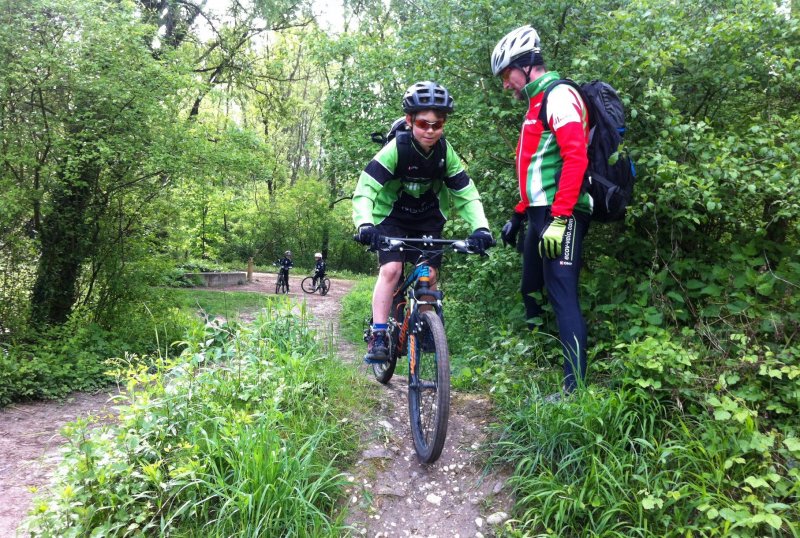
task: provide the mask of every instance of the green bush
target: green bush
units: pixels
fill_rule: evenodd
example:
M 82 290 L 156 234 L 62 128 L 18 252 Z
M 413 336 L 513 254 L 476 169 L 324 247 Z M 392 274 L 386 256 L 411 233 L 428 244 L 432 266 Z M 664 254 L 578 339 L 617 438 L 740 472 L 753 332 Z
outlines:
M 154 296 L 153 310 L 143 305 L 131 313 L 124 330 L 106 328 L 90 320 L 90 313 L 85 310 L 76 310 L 66 324 L 26 335 L 0 346 L 0 407 L 15 401 L 30 399 L 59 399 L 74 391 L 90 391 L 106 387 L 112 380 L 107 374 L 109 358 L 123 356 L 127 353 L 156 353 L 166 357 L 176 353 L 172 346 L 194 322 L 188 314 L 167 306 L 167 296 Z
M 367 278 L 358 281 L 351 290 L 342 300 L 342 308 L 340 318 L 340 323 L 343 336 L 350 341 L 355 343 L 363 342 L 363 332 L 371 316 L 372 293 L 375 285 L 375 278 Z
M 211 322 L 196 330 L 179 358 L 160 362 L 160 371 L 121 362 L 117 373 L 126 385 L 130 404 L 120 409 L 119 424 L 94 427 L 82 422 L 70 427 L 71 444 L 52 494 L 37 502 L 29 527 L 32 536 L 87 535 L 232 536 L 339 536 L 344 529 L 336 516 L 336 503 L 345 481 L 338 468 L 359 441 L 350 421 L 341 420 L 362 397 L 354 371 L 342 368 L 332 356 L 325 356 L 303 317 L 292 314 L 289 301 L 267 309 L 248 327 Z
M 789 469 L 772 450 L 776 447 L 776 436 L 760 434 L 751 414 L 729 422 L 689 416 L 671 402 L 654 398 L 649 389 L 630 387 L 611 391 L 594 386 L 558 403 L 545 403 L 536 385 L 528 383 L 520 393 L 500 395 L 499 400 L 506 410 L 495 447 L 495 463 L 514 467 L 512 483 L 517 501 L 514 520 L 506 524 L 511 536 L 628 536 L 656 537 L 698 535 L 703 536 L 774 536 L 798 532 L 797 469 Z M 796 438 L 784 443 L 784 449 L 800 447 Z M 522 393 L 530 396 L 525 402 L 519 399 Z

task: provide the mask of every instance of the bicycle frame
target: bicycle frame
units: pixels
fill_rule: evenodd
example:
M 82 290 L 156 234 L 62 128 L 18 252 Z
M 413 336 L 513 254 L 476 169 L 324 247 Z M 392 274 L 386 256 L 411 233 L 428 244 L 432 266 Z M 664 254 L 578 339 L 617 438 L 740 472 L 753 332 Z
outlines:
M 419 249 L 421 258 L 416 264 L 413 270 L 396 289 L 393 296 L 393 310 L 390 314 L 399 330 L 397 342 L 397 357 L 405 353 L 409 327 L 415 330 L 419 330 L 419 307 L 424 306 L 431 306 L 439 317 L 443 318 L 443 303 L 444 293 L 440 290 L 430 289 L 430 258 L 435 255 L 442 254 L 446 248 L 450 247 L 453 251 L 471 254 L 475 254 L 466 241 L 442 239 L 422 238 L 402 238 L 384 237 L 384 248 L 388 249 L 401 250 L 405 245 L 422 244 L 423 248 Z M 403 315 L 402 323 L 399 318 L 400 313 L 394 306 L 404 305 L 402 311 Z M 410 357 L 410 366 L 413 370 L 415 357 Z M 407 299 L 405 303 L 397 302 L 403 298 Z M 430 297 L 427 301 L 424 297 Z M 434 247 L 428 249 L 423 247 Z
M 402 325 L 398 324 L 399 330 L 397 345 L 399 355 L 404 353 L 409 328 L 418 329 L 418 314 L 420 306 L 428 305 L 433 307 L 438 316 L 442 318 L 444 293 L 440 290 L 430 289 L 429 281 L 430 275 L 430 268 L 428 259 L 424 259 L 417 263 L 414 269 L 396 290 L 393 302 L 406 297 L 406 303 L 398 303 L 403 305 L 403 316 Z M 413 352 L 410 361 L 410 366 L 413 372 L 414 363 L 416 358 Z M 429 297 L 433 299 L 426 300 L 422 297 Z M 396 315 L 400 312 L 393 312 L 389 314 Z M 396 324 L 398 319 L 394 317 Z

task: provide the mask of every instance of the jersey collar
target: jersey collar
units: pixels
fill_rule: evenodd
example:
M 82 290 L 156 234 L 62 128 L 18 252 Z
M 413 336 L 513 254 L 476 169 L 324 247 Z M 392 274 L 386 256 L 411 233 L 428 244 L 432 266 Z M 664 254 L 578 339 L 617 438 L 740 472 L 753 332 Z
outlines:
M 542 92 L 546 90 L 550 83 L 561 78 L 557 72 L 553 71 L 549 71 L 527 84 L 523 89 L 522 92 L 528 99 L 530 99 Z

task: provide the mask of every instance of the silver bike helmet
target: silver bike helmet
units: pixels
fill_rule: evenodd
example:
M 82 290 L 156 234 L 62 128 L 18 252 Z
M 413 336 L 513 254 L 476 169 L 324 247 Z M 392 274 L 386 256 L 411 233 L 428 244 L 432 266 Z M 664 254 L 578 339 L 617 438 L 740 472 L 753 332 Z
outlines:
M 404 95 L 402 102 L 403 111 L 409 114 L 425 110 L 434 110 L 443 112 L 448 114 L 454 111 L 454 101 L 447 89 L 435 82 L 431 81 L 423 81 L 414 84 L 408 88 Z
M 505 35 L 497 44 L 494 49 L 491 56 L 491 67 L 494 76 L 498 76 L 505 69 L 516 60 L 530 58 L 530 63 L 527 65 L 532 65 L 534 55 L 541 53 L 540 40 L 537 31 L 529 25 L 525 25 L 514 30 Z

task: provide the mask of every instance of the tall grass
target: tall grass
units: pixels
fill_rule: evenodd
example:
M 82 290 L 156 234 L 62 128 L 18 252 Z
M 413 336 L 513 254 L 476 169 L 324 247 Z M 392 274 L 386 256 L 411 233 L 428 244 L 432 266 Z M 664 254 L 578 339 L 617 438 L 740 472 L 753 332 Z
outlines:
M 345 338 L 352 342 L 363 342 L 363 332 L 366 322 L 371 316 L 371 302 L 372 294 L 375 284 L 376 278 L 367 278 L 357 281 L 352 289 L 342 300 L 342 310 L 340 323 L 342 332 Z
M 516 499 L 515 520 L 508 524 L 508 534 L 514 536 L 626 537 L 709 536 L 796 536 L 796 491 L 778 486 L 782 480 L 774 470 L 776 462 L 767 462 L 759 452 L 745 448 L 758 433 L 750 426 L 735 432 L 717 422 L 690 418 L 668 400 L 660 400 L 641 390 L 622 388 L 614 391 L 593 385 L 557 403 L 546 403 L 533 382 L 513 398 L 501 398 L 504 409 L 493 458 L 494 464 L 513 467 L 511 483 Z M 772 466 L 772 479 L 757 479 Z M 522 393 L 530 395 L 525 401 L 519 397 Z
M 196 289 L 170 289 L 169 293 L 174 302 L 180 309 L 189 313 L 194 313 L 199 310 L 207 317 L 222 316 L 230 319 L 238 317 L 241 313 L 256 311 L 267 306 L 275 298 L 256 292 L 237 292 Z
M 339 536 L 344 530 L 335 506 L 345 482 L 339 470 L 356 447 L 357 435 L 351 421 L 343 420 L 362 398 L 360 378 L 352 369 L 343 369 L 336 359 L 324 354 L 306 320 L 305 312 L 295 313 L 287 300 L 265 309 L 250 326 L 210 322 L 186 342 L 186 348 L 178 359 L 163 361 L 161 371 L 153 373 L 142 366 L 119 374 L 126 384 L 129 402 L 120 409 L 119 423 L 93 429 L 85 422 L 70 427 L 71 442 L 52 493 L 38 501 L 28 526 L 32 536 L 257 536 Z

